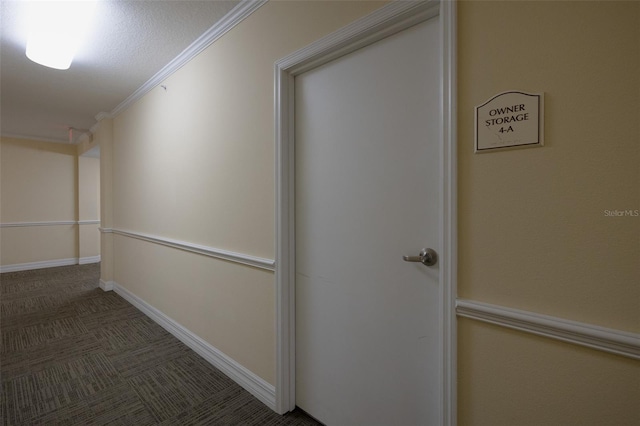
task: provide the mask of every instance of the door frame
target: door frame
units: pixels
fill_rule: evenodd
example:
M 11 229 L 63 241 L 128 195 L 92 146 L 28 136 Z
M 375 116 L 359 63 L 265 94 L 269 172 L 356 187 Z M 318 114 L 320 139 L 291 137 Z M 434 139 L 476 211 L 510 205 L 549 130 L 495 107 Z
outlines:
M 283 414 L 295 408 L 295 207 L 294 97 L 295 76 L 301 74 L 430 18 L 438 17 L 440 26 L 440 58 L 441 62 L 440 89 L 441 98 L 440 137 L 440 202 L 439 222 L 441 245 L 439 279 L 440 331 L 439 336 L 441 351 L 439 361 L 441 374 L 440 383 L 440 418 L 443 425 L 456 425 L 456 365 L 457 361 L 455 304 L 457 285 L 456 101 L 456 2 L 447 0 L 428 0 L 424 1 L 395 1 L 276 62 L 275 67 L 276 206 L 276 361 L 275 408 L 278 413 Z

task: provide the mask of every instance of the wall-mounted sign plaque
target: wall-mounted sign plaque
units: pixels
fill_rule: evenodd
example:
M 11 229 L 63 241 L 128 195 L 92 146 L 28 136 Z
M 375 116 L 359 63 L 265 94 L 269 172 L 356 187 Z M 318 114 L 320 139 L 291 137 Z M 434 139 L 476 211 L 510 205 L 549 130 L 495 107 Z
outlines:
M 502 148 L 544 146 L 544 93 L 532 94 L 516 91 L 508 91 L 496 95 L 481 105 L 475 107 L 475 152 L 486 152 Z

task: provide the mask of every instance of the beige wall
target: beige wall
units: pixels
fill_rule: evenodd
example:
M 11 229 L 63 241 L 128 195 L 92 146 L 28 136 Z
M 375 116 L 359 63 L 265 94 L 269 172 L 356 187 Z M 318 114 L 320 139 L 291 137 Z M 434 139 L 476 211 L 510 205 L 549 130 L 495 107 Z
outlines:
M 523 426 L 557 426 L 582 425 L 605 426 L 640 425 L 640 414 L 638 408 L 640 380 L 638 361 L 545 338 L 467 319 L 459 319 L 458 425 Z
M 113 189 L 113 126 L 112 119 L 103 119 L 96 126 L 94 130 L 93 141 L 100 147 L 100 162 L 99 166 L 100 174 L 100 212 L 101 228 L 111 229 L 113 225 L 113 199 L 112 195 Z M 114 266 L 113 245 L 113 235 L 109 233 L 102 233 L 100 241 L 101 265 L 101 282 L 110 283 L 113 279 Z
M 78 231 L 76 225 L 55 225 L 53 226 L 33 226 L 4 228 L 0 228 L 0 250 L 1 256 L 0 265 L 4 267 L 12 267 L 16 265 L 25 265 L 20 269 L 32 269 L 27 265 L 42 262 L 50 262 L 63 261 L 67 264 L 73 264 L 77 257 L 78 245 Z
M 368 2 L 269 2 L 165 81 L 166 91 L 158 87 L 113 120 L 113 228 L 178 240 L 266 258 L 274 258 L 274 169 L 273 78 L 275 61 L 382 5 Z M 113 280 L 143 299 L 270 383 L 275 382 L 275 282 L 271 272 L 157 246 L 115 234 L 113 240 Z
M 78 159 L 78 193 L 79 197 L 78 212 L 79 221 L 94 220 L 99 220 L 100 214 L 100 158 L 80 156 Z
M 100 242 L 99 223 L 83 224 L 82 221 L 99 221 L 100 217 L 100 159 L 95 157 L 78 156 L 78 217 L 80 222 L 79 227 L 79 259 L 94 258 L 100 255 Z
M 20 139 L 2 138 L 0 142 L 1 157 L 0 172 L 0 221 L 4 224 L 10 223 L 68 221 L 76 221 L 76 151 L 74 146 Z M 0 262 L 2 266 L 76 258 L 78 242 L 77 226 L 73 225 L 5 227 L 0 229 Z
M 639 218 L 606 218 L 604 210 L 640 209 L 639 176 L 639 4 L 630 2 L 463 2 L 459 4 L 458 40 L 459 252 L 459 293 L 462 297 L 627 331 L 639 331 Z M 98 130 L 102 153 L 103 226 L 164 237 L 269 258 L 274 256 L 273 62 L 381 5 L 368 2 L 270 2 L 165 81 L 166 91 L 158 87 L 112 121 L 104 119 Z M 638 365 L 628 359 L 468 320 L 459 321 L 459 418 L 462 425 L 630 424 L 640 421 L 634 402 L 640 399 Z M 105 234 L 103 241 L 103 279 L 117 282 L 272 384 L 275 375 L 274 282 L 272 273 L 155 245 L 119 235 Z M 514 89 L 546 93 L 546 147 L 473 155 L 473 108 L 498 92 Z
M 1 175 L 2 205 L 1 217 L 3 223 L 10 222 L 65 221 L 74 220 L 76 216 L 75 191 L 76 182 L 75 147 L 70 145 L 42 142 L 22 139 L 0 138 L 2 153 Z
M 458 22 L 459 278 L 459 297 L 466 298 L 632 332 L 640 332 L 640 217 L 606 217 L 605 210 L 640 210 L 640 2 L 460 2 Z M 459 329 L 459 418 L 462 425 L 640 424 L 640 367 L 631 360 L 461 319 Z M 481 154 L 473 154 L 473 108 L 499 92 L 514 89 L 545 93 L 545 147 Z
M 100 253 L 100 237 L 97 224 L 77 224 L 76 221 L 99 220 L 99 158 L 78 157 L 78 148 L 72 145 L 22 139 L 2 138 L 1 142 L 0 193 L 0 220 L 4 224 L 0 231 L 1 266 L 8 267 L 23 265 L 21 269 L 33 267 L 38 263 L 45 262 L 50 266 L 60 263 L 72 264 L 79 259 L 85 262 L 96 260 Z M 69 222 L 70 223 L 53 225 L 46 222 Z M 18 223 L 28 226 L 6 226 Z

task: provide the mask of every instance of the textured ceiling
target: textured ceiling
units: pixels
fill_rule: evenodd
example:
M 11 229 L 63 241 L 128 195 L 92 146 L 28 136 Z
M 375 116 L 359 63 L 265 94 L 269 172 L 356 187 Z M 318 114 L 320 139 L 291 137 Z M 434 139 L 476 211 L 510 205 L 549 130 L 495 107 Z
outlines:
M 90 129 L 96 122 L 95 116 L 101 112 L 110 112 L 152 77 L 231 10 L 239 2 L 212 0 L 201 1 L 181 0 L 100 0 L 94 22 L 85 42 L 80 48 L 69 70 L 54 70 L 31 62 L 24 54 L 26 43 L 25 24 L 21 14 L 23 2 L 15 0 L 1 0 L 0 11 L 0 131 L 3 136 L 13 136 L 65 142 L 69 142 L 69 128 Z M 73 131 L 74 141 L 83 131 Z

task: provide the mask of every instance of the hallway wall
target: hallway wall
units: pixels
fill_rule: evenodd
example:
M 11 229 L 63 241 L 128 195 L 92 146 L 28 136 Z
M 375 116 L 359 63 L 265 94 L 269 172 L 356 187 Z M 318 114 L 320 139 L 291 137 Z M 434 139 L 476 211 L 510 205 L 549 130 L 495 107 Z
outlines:
M 640 4 L 631 2 L 507 2 L 465 1 L 459 3 L 458 48 L 459 297 L 630 332 L 640 332 L 640 264 L 640 218 L 606 216 L 605 210 L 640 210 L 639 173 Z M 153 243 L 154 239 L 220 249 L 268 260 L 274 257 L 274 195 L 273 62 L 381 5 L 366 2 L 269 2 L 168 79 L 124 112 L 102 125 L 110 147 L 107 175 L 111 181 L 106 209 L 112 215 L 108 227 L 116 231 L 103 240 L 113 252 L 102 278 L 113 281 L 188 329 L 270 384 L 275 380 L 274 283 L 273 272 Z M 460 425 L 637 424 L 640 371 L 637 361 L 462 318 L 459 322 L 458 411 Z M 546 93 L 545 147 L 483 154 L 473 154 L 473 108 L 497 93 L 514 89 Z
M 0 142 L 1 157 L 0 172 L 0 221 L 3 225 L 0 229 L 0 263 L 3 271 L 28 268 L 35 266 L 77 263 L 78 253 L 78 237 L 76 221 L 76 194 L 77 190 L 76 169 L 76 146 L 22 139 L 2 138 Z
M 632 215 L 640 209 L 640 5 L 636 2 L 505 2 L 465 1 L 458 4 L 458 58 L 459 276 L 458 289 L 459 297 L 629 332 L 640 333 L 640 217 Z M 459 322 L 459 417 L 461 425 L 604 425 L 640 424 L 640 367 L 637 361 L 461 318 Z M 510 89 L 545 93 L 545 147 L 474 154 L 474 108 L 496 94 Z M 606 212 L 631 210 L 632 214 L 620 217 Z
M 2 137 L 0 150 L 2 162 L 0 166 L 0 266 L 4 272 L 8 271 L 96 262 L 100 260 L 99 209 L 99 159 L 79 156 L 75 145 Z
M 113 281 L 177 322 L 270 384 L 275 381 L 275 285 L 273 271 L 201 255 L 140 240 L 114 231 L 122 231 L 232 252 L 268 260 L 274 258 L 274 134 L 273 85 L 275 61 L 378 7 L 383 3 L 349 2 L 269 2 L 163 82 L 166 90 L 158 86 L 113 120 Z
M 84 156 L 78 156 L 78 217 L 79 223 L 78 227 L 79 237 L 79 259 L 93 260 L 100 257 L 100 234 L 99 230 L 100 224 L 100 159 L 96 157 Z

